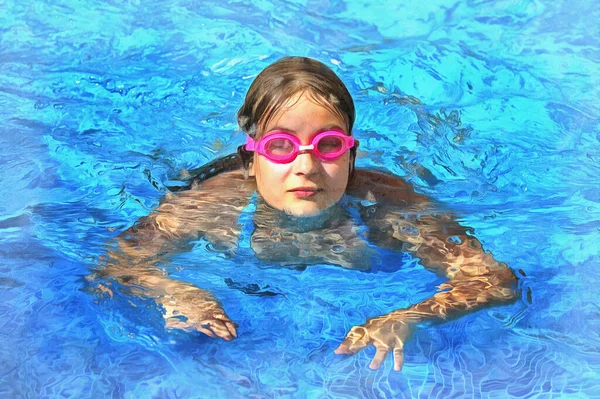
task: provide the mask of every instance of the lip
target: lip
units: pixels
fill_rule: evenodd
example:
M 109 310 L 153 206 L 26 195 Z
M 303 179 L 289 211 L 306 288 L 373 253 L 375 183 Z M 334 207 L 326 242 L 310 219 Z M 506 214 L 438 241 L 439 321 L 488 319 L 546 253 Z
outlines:
M 298 198 L 302 198 L 314 196 L 323 190 L 313 187 L 298 187 L 287 191 L 292 193 Z

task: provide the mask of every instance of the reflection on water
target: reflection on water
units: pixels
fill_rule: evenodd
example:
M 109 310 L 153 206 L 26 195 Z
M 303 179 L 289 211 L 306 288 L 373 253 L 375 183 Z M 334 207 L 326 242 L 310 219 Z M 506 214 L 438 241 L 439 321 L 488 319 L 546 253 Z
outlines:
M 385 397 L 537 396 L 593 396 L 598 390 L 598 338 L 591 332 L 600 330 L 597 306 L 599 197 L 594 178 L 599 175 L 597 2 L 458 3 L 449 8 L 446 3 L 338 2 L 223 4 L 107 3 L 97 7 L 83 7 L 76 1 L 6 3 L 0 16 L 3 50 L 0 71 L 0 215 L 0 271 L 1 397 L 46 396 L 105 397 L 108 391 L 122 397 L 193 396 L 212 388 L 222 397 L 299 395 Z M 340 74 L 355 97 L 358 113 L 356 134 L 361 141 L 360 167 L 387 169 L 417 185 L 417 189 L 447 203 L 495 256 L 527 274 L 521 281 L 529 299 L 417 332 L 406 348 L 406 364 L 402 375 L 364 370 L 367 354 L 341 360 L 331 353 L 349 327 L 373 316 L 421 301 L 442 282 L 409 257 L 382 261 L 381 267 L 394 264 L 393 273 L 370 273 L 325 265 L 303 269 L 268 267 L 241 250 L 251 251 L 250 233 L 258 228 L 245 220 L 223 220 L 224 226 L 239 224 L 243 239 L 208 245 L 200 236 L 191 251 L 160 267 L 170 275 L 205 287 L 228 304 L 227 313 L 241 325 L 247 337 L 223 344 L 199 335 L 163 330 L 163 318 L 154 302 L 129 296 L 116 289 L 113 301 L 83 293 L 84 277 L 106 251 L 105 243 L 157 208 L 173 178 L 234 150 L 243 142 L 233 118 L 252 76 L 276 58 L 298 52 L 324 60 Z M 353 252 L 352 247 L 337 243 L 326 250 L 331 257 Z M 398 235 L 412 237 L 411 222 L 389 227 Z M 214 229 L 213 236 L 229 237 L 234 231 Z M 249 295 L 243 291 L 279 293 L 274 296 Z M 226 254 L 233 243 L 239 254 Z

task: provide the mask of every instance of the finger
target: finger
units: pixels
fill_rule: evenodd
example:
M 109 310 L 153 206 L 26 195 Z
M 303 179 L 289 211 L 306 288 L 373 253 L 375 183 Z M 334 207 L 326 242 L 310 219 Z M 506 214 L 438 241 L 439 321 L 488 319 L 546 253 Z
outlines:
M 355 344 L 356 343 L 362 340 L 367 334 L 367 332 L 365 328 L 361 326 L 357 326 L 352 328 L 351 329 L 346 336 L 345 342 L 346 341 L 347 341 L 349 345 Z
M 236 324 L 234 322 L 228 321 L 230 322 L 225 322 L 225 325 L 228 330 L 233 337 L 236 338 L 237 338 Z
M 350 355 L 355 354 L 366 347 L 369 343 L 365 340 L 355 343 L 350 343 L 347 339 L 339 345 L 334 351 L 335 354 L 345 354 Z
M 370 369 L 374 370 L 378 369 L 385 359 L 386 358 L 389 351 L 388 349 L 381 347 L 377 348 L 377 349 L 376 353 L 369 366 Z
M 208 323 L 201 326 L 209 329 L 217 336 L 227 341 L 229 341 L 234 338 L 225 323 L 219 320 L 213 320 Z
M 198 327 L 197 330 L 212 338 L 217 338 L 217 336 L 210 330 L 206 328 L 202 327 Z
M 353 327 L 346 336 L 344 340 L 334 351 L 335 354 L 354 354 L 363 349 L 368 345 L 368 337 L 364 328 L 360 326 L 358 327 Z
M 166 320 L 166 328 L 176 329 L 180 329 L 186 331 L 192 331 L 195 329 L 199 331 L 212 338 L 218 337 L 210 330 L 206 328 L 202 327 L 197 328 L 186 321 L 183 321 L 177 318 L 170 318 Z
M 238 324 L 232 321 L 226 314 L 220 313 L 213 314 L 213 316 L 216 320 L 217 319 L 224 321 L 226 323 L 231 323 L 236 329 L 238 326 Z
M 394 360 L 394 370 L 397 371 L 401 371 L 402 369 L 403 364 L 404 360 L 404 354 L 403 349 L 402 347 L 398 348 L 394 348 L 393 352 Z
M 334 350 L 334 353 L 338 355 L 343 354 L 345 354 L 350 355 L 355 353 L 349 350 L 349 345 L 342 343 Z

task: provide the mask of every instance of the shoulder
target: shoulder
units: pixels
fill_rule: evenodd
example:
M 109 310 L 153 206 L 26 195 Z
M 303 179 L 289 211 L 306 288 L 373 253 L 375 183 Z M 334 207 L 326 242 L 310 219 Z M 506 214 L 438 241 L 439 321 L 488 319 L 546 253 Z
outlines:
M 221 211 L 231 208 L 241 208 L 247 204 L 252 194 L 256 188 L 254 178 L 245 178 L 244 174 L 242 170 L 235 170 L 220 173 L 201 182 L 195 183 L 185 190 L 172 192 L 167 193 L 162 199 L 157 212 L 168 212 L 175 213 L 179 212 L 210 213 L 217 214 Z
M 353 196 L 379 202 L 409 204 L 422 203 L 427 202 L 427 197 L 419 194 L 415 193 L 413 186 L 401 178 L 390 173 L 381 171 L 372 170 L 356 169 L 353 177 L 347 189 L 347 193 Z
M 223 187 L 241 190 L 243 191 L 255 189 L 255 181 L 253 177 L 246 177 L 242 169 L 222 172 L 201 182 L 196 183 L 192 186 L 192 190 L 200 190 L 208 188 L 223 188 Z

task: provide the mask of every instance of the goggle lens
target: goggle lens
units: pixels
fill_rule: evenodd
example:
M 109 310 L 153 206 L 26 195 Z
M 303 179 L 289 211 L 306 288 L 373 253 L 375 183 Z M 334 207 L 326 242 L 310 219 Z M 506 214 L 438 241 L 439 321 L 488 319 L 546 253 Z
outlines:
M 289 163 L 293 161 L 301 151 L 311 150 L 318 157 L 326 161 L 330 161 L 340 157 L 348 150 L 353 147 L 355 142 L 353 138 L 340 131 L 328 131 L 319 133 L 311 138 L 310 145 L 306 146 L 302 146 L 300 141 L 297 136 L 284 132 L 279 131 L 270 134 L 257 141 L 248 136 L 246 150 L 251 151 L 256 151 L 273 162 L 280 163 Z
M 336 136 L 327 136 L 320 139 L 317 144 L 316 147 L 319 153 L 323 154 L 332 155 L 336 154 L 344 150 L 344 142 L 340 137 Z
M 290 139 L 286 138 L 274 138 L 265 142 L 264 149 L 267 155 L 276 157 L 280 157 L 287 156 L 293 153 L 295 149 L 295 145 Z

